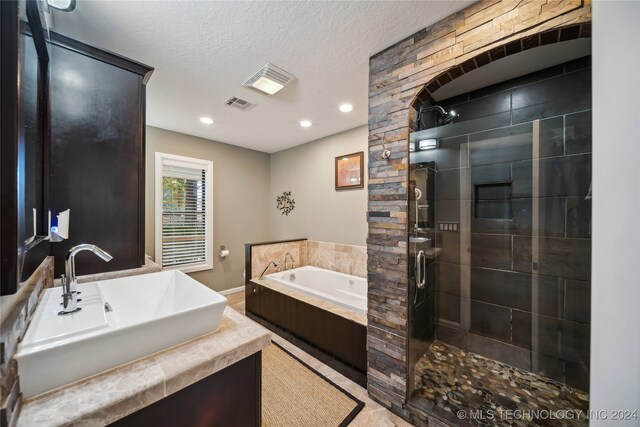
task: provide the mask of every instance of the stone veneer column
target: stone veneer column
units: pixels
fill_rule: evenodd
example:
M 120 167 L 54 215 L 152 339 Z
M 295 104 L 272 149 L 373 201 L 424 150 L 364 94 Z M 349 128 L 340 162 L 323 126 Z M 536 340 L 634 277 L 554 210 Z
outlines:
M 483 0 L 399 42 L 370 58 L 369 93 L 369 109 L 368 256 L 369 307 L 368 320 L 368 390 L 371 397 L 404 418 L 409 419 L 409 413 L 405 407 L 408 376 L 407 238 L 408 136 L 411 128 L 415 127 L 416 114 L 412 104 L 418 96 L 428 98 L 430 93 L 463 74 L 504 56 L 542 45 L 590 35 L 590 26 L 577 24 L 591 22 L 591 0 L 548 1 L 544 0 Z M 391 151 L 390 159 L 384 159 L 381 154 L 387 149 Z

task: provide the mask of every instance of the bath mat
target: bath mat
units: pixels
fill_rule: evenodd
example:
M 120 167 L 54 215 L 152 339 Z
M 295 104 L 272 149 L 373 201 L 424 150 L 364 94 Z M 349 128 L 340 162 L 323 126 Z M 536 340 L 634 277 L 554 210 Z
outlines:
M 272 341 L 272 345 L 263 350 L 262 373 L 262 426 L 269 427 L 337 427 L 347 426 L 364 407 L 364 403 L 353 396 L 290 353 Z

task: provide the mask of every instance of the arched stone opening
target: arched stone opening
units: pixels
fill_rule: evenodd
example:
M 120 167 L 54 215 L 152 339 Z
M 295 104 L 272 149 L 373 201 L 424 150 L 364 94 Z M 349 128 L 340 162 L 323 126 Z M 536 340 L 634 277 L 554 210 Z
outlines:
M 485 51 L 472 58 L 445 70 L 425 84 L 412 101 L 409 116 L 409 128 L 410 132 L 418 130 L 417 115 L 420 105 L 435 105 L 433 94 L 440 89 L 466 74 L 509 56 L 540 47 L 572 40 L 591 37 L 591 22 L 585 22 L 566 26 L 538 33 L 509 42 Z

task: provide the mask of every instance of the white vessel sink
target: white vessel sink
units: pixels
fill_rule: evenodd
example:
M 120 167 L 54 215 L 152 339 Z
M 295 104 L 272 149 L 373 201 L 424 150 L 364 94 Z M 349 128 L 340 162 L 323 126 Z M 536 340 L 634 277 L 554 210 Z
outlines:
M 61 287 L 46 290 L 16 354 L 21 391 L 28 398 L 115 367 L 217 330 L 227 302 L 226 298 L 179 271 L 167 271 L 78 285 L 81 312 L 59 316 L 61 297 Z M 113 311 L 108 311 L 105 306 L 109 306 Z

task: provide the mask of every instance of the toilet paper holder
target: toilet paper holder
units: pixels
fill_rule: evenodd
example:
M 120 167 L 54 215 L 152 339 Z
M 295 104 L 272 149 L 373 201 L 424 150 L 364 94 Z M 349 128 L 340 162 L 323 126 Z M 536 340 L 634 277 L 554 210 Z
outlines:
M 228 256 L 230 254 L 229 250 L 227 250 L 225 245 L 221 245 L 220 248 L 219 254 L 220 258 L 224 258 Z

